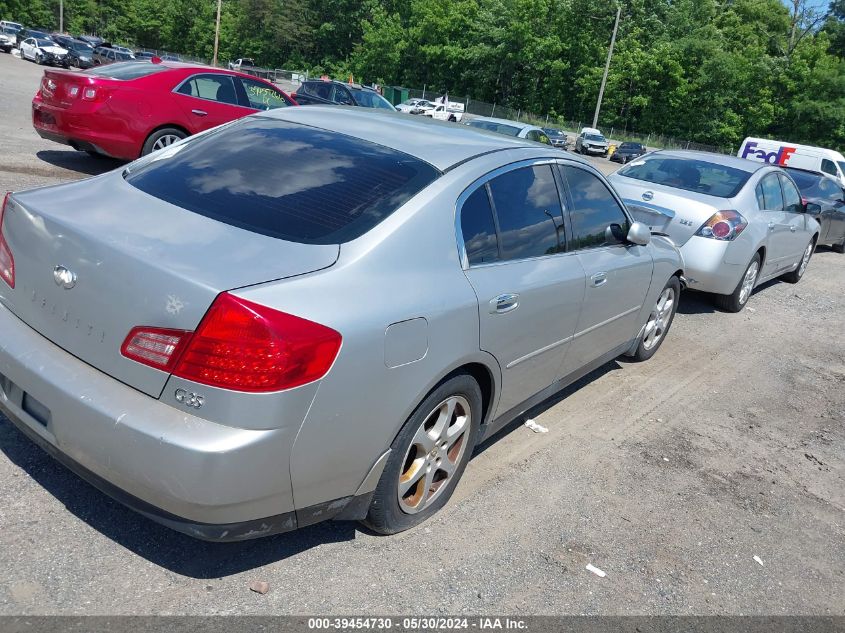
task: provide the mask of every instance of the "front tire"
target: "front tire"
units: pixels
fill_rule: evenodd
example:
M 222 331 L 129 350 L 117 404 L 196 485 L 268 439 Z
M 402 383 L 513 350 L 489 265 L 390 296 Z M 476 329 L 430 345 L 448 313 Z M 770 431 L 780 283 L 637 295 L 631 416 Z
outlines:
M 800 260 L 797 268 L 793 271 L 782 276 L 783 279 L 789 283 L 798 283 L 803 276 L 810 260 L 815 247 L 815 239 L 812 239 L 805 249 Z
M 729 295 L 716 295 L 715 299 L 716 305 L 727 312 L 736 313 L 740 312 L 745 306 L 753 290 L 760 272 L 760 265 L 761 259 L 758 252 L 749 263 L 735 290 Z
M 362 523 L 379 534 L 394 534 L 411 528 L 427 520 L 448 502 L 469 461 L 477 440 L 482 412 L 482 398 L 481 391 L 475 379 L 467 374 L 458 374 L 444 381 L 428 395 L 407 420 L 391 446 L 391 453 L 373 496 L 367 517 Z
M 672 276 L 660 294 L 648 317 L 643 333 L 638 346 L 632 357 L 635 361 L 640 362 L 648 360 L 657 352 L 670 328 L 677 310 L 680 293 L 680 283 L 678 277 Z
M 152 133 L 147 139 L 142 149 L 141 155 L 144 156 L 152 152 L 166 147 L 186 137 L 188 135 L 181 130 L 176 128 L 163 128 Z

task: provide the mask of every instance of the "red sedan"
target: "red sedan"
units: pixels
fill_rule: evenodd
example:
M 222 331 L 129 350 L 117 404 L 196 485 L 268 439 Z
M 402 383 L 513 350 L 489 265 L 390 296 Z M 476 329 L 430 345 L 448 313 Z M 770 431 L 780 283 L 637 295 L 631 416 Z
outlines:
M 46 70 L 39 89 L 32 102 L 33 126 L 40 136 L 90 153 L 131 160 L 167 146 L 185 137 L 258 111 L 297 105 L 292 98 L 269 82 L 242 73 L 198 65 L 155 60 L 151 62 L 137 61 L 112 64 L 84 72 Z

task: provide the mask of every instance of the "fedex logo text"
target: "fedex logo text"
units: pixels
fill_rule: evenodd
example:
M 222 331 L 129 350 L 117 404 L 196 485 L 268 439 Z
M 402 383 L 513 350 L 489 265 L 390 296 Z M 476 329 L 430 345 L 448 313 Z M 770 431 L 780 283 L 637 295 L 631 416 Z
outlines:
M 790 157 L 797 150 L 794 147 L 782 146 L 776 151 L 768 152 L 766 150 L 757 148 L 758 144 L 755 142 L 748 142 L 744 147 L 742 153 L 742 158 L 750 158 L 781 166 L 787 165 Z

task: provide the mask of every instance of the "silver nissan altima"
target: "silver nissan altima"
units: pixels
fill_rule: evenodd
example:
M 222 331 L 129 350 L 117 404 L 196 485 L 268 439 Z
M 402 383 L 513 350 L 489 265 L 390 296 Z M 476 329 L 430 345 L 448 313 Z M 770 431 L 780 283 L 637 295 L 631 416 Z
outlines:
M 0 408 L 19 429 L 72 470 L 138 512 L 177 530 L 208 540 L 238 540 L 281 532 L 327 519 L 363 519 L 375 531 L 392 534 L 418 524 L 447 503 L 477 443 L 563 387 L 620 354 L 644 361 L 656 352 L 672 323 L 683 278 L 682 260 L 676 247 L 633 220 L 601 174 L 582 160 L 534 143 L 398 114 L 315 106 L 254 115 L 183 141 L 112 172 L 82 181 L 7 195 L 0 223 Z
M 778 167 L 730 156 L 692 151 L 660 151 L 643 156 L 610 176 L 610 181 L 624 199 L 635 218 L 647 224 L 652 229 L 667 235 L 681 248 L 691 289 L 715 293 L 717 304 L 726 311 L 738 312 L 745 306 L 755 286 L 779 276 L 792 283 L 797 283 L 804 274 L 819 236 L 819 223 L 807 212 L 798 189 L 788 174 Z

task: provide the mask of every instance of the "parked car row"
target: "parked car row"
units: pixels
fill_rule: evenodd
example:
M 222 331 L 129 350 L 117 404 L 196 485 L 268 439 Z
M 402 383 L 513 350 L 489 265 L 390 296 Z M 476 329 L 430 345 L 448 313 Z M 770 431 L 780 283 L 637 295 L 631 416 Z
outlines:
M 845 244 L 844 191 L 830 188 L 831 178 L 731 156 L 625 148 L 623 167 L 607 179 L 581 156 L 557 151 L 543 128 L 490 117 L 455 126 L 400 114 L 372 88 L 333 81 L 305 81 L 293 99 L 268 82 L 235 71 L 158 60 L 119 62 L 79 73 L 47 69 L 33 104 L 33 124 L 40 135 L 82 150 L 137 161 L 93 179 L 7 195 L 0 215 L 0 411 L 59 460 L 125 504 L 176 530 L 209 540 L 238 540 L 283 532 L 327 519 L 358 519 L 382 534 L 399 532 L 427 520 L 449 500 L 477 445 L 544 400 L 615 357 L 650 360 L 668 335 L 684 287 L 715 293 L 717 303 L 728 313 L 743 310 L 756 286 L 776 277 L 799 282 L 818 243 Z M 130 293 L 119 280 L 134 279 Z

